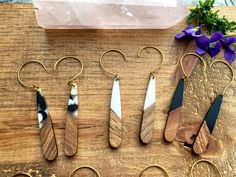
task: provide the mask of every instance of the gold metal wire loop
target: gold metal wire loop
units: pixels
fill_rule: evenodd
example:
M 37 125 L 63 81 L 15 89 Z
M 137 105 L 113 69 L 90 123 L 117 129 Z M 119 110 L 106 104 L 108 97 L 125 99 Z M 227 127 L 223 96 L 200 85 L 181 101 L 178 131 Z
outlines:
M 106 69 L 104 67 L 102 63 L 102 58 L 103 60 L 104 55 L 110 52 L 116 52 L 120 54 L 121 54 L 125 61 L 127 61 L 126 58 L 127 57 L 123 54 L 125 53 L 123 53 L 119 50 L 114 49 L 110 49 L 106 51 L 100 56 L 99 63 L 100 61 L 100 66 L 106 73 L 111 75 L 114 76 L 115 79 L 119 79 L 118 74 L 112 73 L 114 72 L 109 71 Z
M 160 166 L 155 164 L 151 164 L 153 165 L 150 165 L 144 168 L 141 172 L 139 176 L 140 177 L 141 177 L 146 170 L 150 168 L 154 167 L 163 171 L 166 177 L 170 177 L 169 176 L 166 170 Z
M 58 65 L 62 60 L 69 59 L 74 59 L 78 61 L 79 61 L 80 65 L 81 63 L 81 68 L 80 72 L 73 77 L 68 81 L 68 85 L 73 85 L 74 84 L 74 80 L 82 73 L 84 68 L 83 65 L 82 61 L 80 59 L 73 56 L 65 56 L 56 61 L 56 63 L 54 65 L 54 72 L 56 70 Z
M 198 59 L 199 59 L 203 62 L 204 66 L 204 72 L 206 69 L 206 65 L 207 67 L 205 60 L 200 56 L 194 53 L 187 53 L 183 55 L 180 60 L 180 64 L 182 71 L 184 75 L 185 80 L 186 79 L 189 78 L 190 75 L 187 75 L 184 69 L 183 64 L 183 60 L 186 56 L 191 55 L 198 57 Z
M 96 173 L 98 177 L 100 177 L 100 175 L 98 171 L 94 168 L 90 166 L 81 166 L 73 170 L 69 177 L 73 177 L 72 176 L 75 172 L 80 170 L 83 169 L 88 169 Z
M 23 83 L 21 79 L 21 75 L 20 74 L 24 66 L 25 66 L 30 63 L 36 63 L 41 65 L 46 72 L 47 70 L 44 64 L 41 62 L 37 60 L 32 60 L 30 61 L 29 61 L 23 64 L 19 69 L 17 73 L 17 78 L 20 84 L 25 87 L 29 88 L 33 88 L 37 90 L 39 87 L 35 85 L 29 86 Z
M 32 177 L 30 174 L 22 172 L 17 172 L 17 173 L 12 176 L 12 177 L 16 177 L 20 175 L 27 176 L 28 177 Z
M 216 169 L 220 176 L 221 177 L 222 177 L 222 176 L 219 169 L 216 164 L 206 159 L 202 159 L 198 160 L 192 165 L 190 173 L 190 177 L 193 177 L 193 172 L 194 168 L 197 164 L 201 162 L 205 162 L 211 165 Z
M 142 48 L 137 52 L 137 55 L 139 58 L 141 53 L 144 49 L 151 48 L 157 51 L 161 54 L 161 59 L 162 57 L 161 61 L 161 64 L 150 72 L 150 77 L 154 77 L 153 73 L 157 70 L 163 65 L 164 61 L 164 56 L 163 52 L 159 49 L 153 46 L 146 46 Z
M 222 93 L 222 95 L 225 93 L 228 88 L 232 83 L 234 79 L 234 71 L 232 67 L 225 61 L 221 60 L 215 60 L 210 64 L 210 68 L 212 68 L 212 65 L 217 62 L 220 62 L 226 65 L 227 66 L 228 66 L 231 71 L 232 75 L 231 80 L 229 83 L 224 89 Z

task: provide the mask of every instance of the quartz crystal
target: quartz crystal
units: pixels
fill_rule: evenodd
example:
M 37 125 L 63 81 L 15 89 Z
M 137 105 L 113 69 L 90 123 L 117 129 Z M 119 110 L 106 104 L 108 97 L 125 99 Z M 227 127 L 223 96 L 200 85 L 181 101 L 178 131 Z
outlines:
M 99 29 L 163 29 L 168 28 L 175 25 L 181 20 L 188 14 L 188 10 L 181 0 L 33 0 L 37 22 L 39 26 L 48 29 L 88 29 L 92 28 Z

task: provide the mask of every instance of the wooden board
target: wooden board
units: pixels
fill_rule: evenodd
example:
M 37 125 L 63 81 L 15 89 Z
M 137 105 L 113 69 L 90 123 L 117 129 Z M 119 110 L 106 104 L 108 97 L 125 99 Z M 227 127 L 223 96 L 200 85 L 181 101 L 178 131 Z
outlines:
M 89 165 L 95 167 L 100 173 L 102 177 L 133 177 L 138 176 L 142 169 L 149 164 L 156 163 L 160 165 L 169 172 L 170 177 L 188 177 L 191 165 L 199 158 L 183 148 L 176 142 L 169 144 L 163 140 L 163 132 L 170 103 L 177 82 L 175 78 L 175 71 L 180 57 L 184 52 L 188 42 L 175 42 L 174 35 L 186 26 L 183 21 L 174 27 L 166 30 L 44 30 L 37 26 L 32 5 L 0 5 L 0 177 L 9 177 L 18 171 L 30 172 L 34 177 L 66 177 L 76 167 L 82 165 Z M 208 68 L 203 74 L 201 64 L 197 66 L 185 88 L 182 118 L 182 123 L 191 123 L 199 126 L 211 103 L 217 95 L 229 81 L 229 72 L 224 65 L 216 64 L 213 71 Z M 218 165 L 224 177 L 232 177 L 236 175 L 236 100 L 235 83 L 234 81 L 224 98 L 221 112 L 213 134 L 222 141 L 224 147 L 217 156 L 208 156 L 204 158 L 212 160 Z M 44 72 L 40 66 L 31 64 L 25 68 L 21 76 L 26 83 L 38 83 L 42 88 L 46 97 L 55 130 L 59 151 L 59 157 L 53 162 L 48 162 L 44 160 L 40 144 L 39 132 L 36 115 L 36 97 L 34 91 L 23 88 L 17 81 L 17 70 L 23 63 L 33 59 L 42 61 L 48 69 L 48 73 Z M 79 96 L 79 112 L 80 116 L 78 122 L 79 132 L 78 153 L 72 158 L 66 157 L 63 150 L 64 128 L 67 106 L 67 101 L 70 90 L 67 84 L 68 79 L 79 71 L 79 64 L 73 60 L 64 61 L 59 67 L 59 72 L 53 72 L 53 66 L 57 59 L 66 55 L 78 56 L 84 63 L 84 72 L 77 81 Z M 126 55 L 128 62 L 124 62 L 118 54 L 112 53 L 105 56 L 104 63 L 105 67 L 120 74 L 120 81 L 123 117 L 123 142 L 119 149 L 113 150 L 109 148 L 108 139 L 108 124 L 110 100 L 112 84 L 112 78 L 106 75 L 99 66 L 99 56 L 106 50 L 111 48 L 121 49 Z M 138 49 L 147 45 L 153 45 L 160 48 L 165 56 L 164 66 L 155 74 L 157 79 L 157 96 L 155 126 L 153 142 L 145 146 L 139 142 L 139 135 L 143 104 L 148 81 L 148 74 L 160 60 L 158 55 L 152 49 L 144 51 L 141 58 L 136 57 Z M 210 176 L 207 172 L 211 172 L 211 176 L 218 176 L 216 171 L 205 164 L 199 164 L 194 173 L 196 177 L 202 176 L 206 177 Z M 236 20 L 236 8 L 220 8 L 222 14 L 226 15 L 230 20 Z M 161 171 L 153 169 L 146 172 L 143 176 L 161 175 Z M 83 170 L 79 173 L 83 176 L 93 176 L 88 170 Z

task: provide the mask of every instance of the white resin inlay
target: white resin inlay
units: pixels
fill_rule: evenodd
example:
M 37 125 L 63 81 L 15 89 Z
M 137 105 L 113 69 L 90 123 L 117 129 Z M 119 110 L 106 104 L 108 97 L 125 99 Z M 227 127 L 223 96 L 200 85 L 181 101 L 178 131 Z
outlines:
M 78 94 L 77 89 L 77 85 L 76 84 L 72 86 L 71 89 L 71 95 L 77 95 Z
M 152 105 L 156 102 L 156 85 L 155 76 L 154 78 L 150 78 L 149 81 L 149 82 L 146 94 L 144 106 L 144 110 L 151 106 Z
M 120 91 L 119 84 L 119 80 L 114 80 L 113 85 L 112 92 L 111 101 L 111 105 L 110 107 L 113 112 L 120 118 L 121 118 L 121 104 Z

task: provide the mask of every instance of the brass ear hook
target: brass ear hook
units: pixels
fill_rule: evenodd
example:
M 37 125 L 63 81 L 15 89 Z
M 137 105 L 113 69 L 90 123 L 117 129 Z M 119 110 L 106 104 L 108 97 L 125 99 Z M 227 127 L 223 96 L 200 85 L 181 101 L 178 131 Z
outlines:
M 71 176 L 77 171 L 81 169 L 85 168 L 89 169 L 97 174 L 98 177 L 100 177 L 100 175 L 98 171 L 94 168 L 90 166 L 81 166 L 79 167 L 72 171 L 72 172 L 69 177 L 73 177 Z
M 151 48 L 159 52 L 161 55 L 162 60 L 160 65 L 151 71 L 150 74 L 151 77 L 154 77 L 153 73 L 163 65 L 164 61 L 164 56 L 163 52 L 159 49 L 153 46 L 147 46 L 142 48 L 138 51 L 137 55 L 139 58 L 141 53 L 144 49 Z
M 79 73 L 68 81 L 68 85 L 72 85 L 71 84 L 73 85 L 75 79 L 82 73 L 83 69 L 83 64 L 81 60 L 75 57 L 71 56 L 67 56 L 63 57 L 58 60 L 57 61 L 54 65 L 54 72 L 57 68 L 57 66 L 59 63 L 60 62 L 63 60 L 71 58 L 71 59 L 75 59 L 75 60 L 79 61 L 79 62 L 81 65 L 81 69 Z
M 206 69 L 206 63 L 204 59 L 200 56 L 194 53 L 187 53 L 183 55 L 180 60 L 181 69 L 182 69 L 184 76 L 185 79 L 189 78 L 190 75 L 187 75 L 185 72 L 183 65 L 183 58 L 184 58 L 189 55 L 192 55 L 197 57 L 203 62 L 204 66 L 204 72 Z
M 105 51 L 100 57 L 99 62 L 100 60 L 100 67 L 107 73 L 115 77 L 115 79 L 119 79 L 118 74 L 116 74 L 105 69 L 103 65 L 102 64 L 102 59 L 106 53 L 112 52 L 116 52 L 122 55 L 125 61 L 127 61 L 126 58 L 126 56 L 119 50 L 113 49 L 112 49 Z
M 151 165 L 150 165 L 144 168 L 141 172 L 139 176 L 140 177 L 141 177 L 146 170 L 152 167 L 158 168 L 159 169 L 163 171 L 165 175 L 165 176 L 169 177 L 169 176 L 166 170 L 158 165 L 154 164 L 153 164 Z
M 35 85 L 31 86 L 25 85 L 22 81 L 20 77 L 20 72 L 22 71 L 23 67 L 30 63 L 37 63 L 41 65 L 46 72 L 47 70 L 43 63 L 37 60 L 32 60 L 30 61 L 29 61 L 23 64 L 19 69 L 17 73 L 17 78 L 20 84 L 25 87 L 30 88 L 38 89 L 39 87 Z
M 225 93 L 228 88 L 232 83 L 234 79 L 234 71 L 232 67 L 225 61 L 221 60 L 214 60 L 210 65 L 210 69 L 214 63 L 219 62 L 220 62 L 226 65 L 230 68 L 232 75 L 231 81 L 230 82 L 224 89 L 222 93 L 222 95 Z
M 210 164 L 211 165 L 216 169 L 220 176 L 221 177 L 222 177 L 222 176 L 219 169 L 216 164 L 208 160 L 204 159 L 201 159 L 197 161 L 192 165 L 190 173 L 190 177 L 192 177 L 193 173 L 192 175 L 194 167 L 199 163 L 201 162 L 205 162 Z
M 27 176 L 28 177 L 32 177 L 30 174 L 22 172 L 19 172 L 15 174 L 11 177 L 16 177 L 20 175 Z

